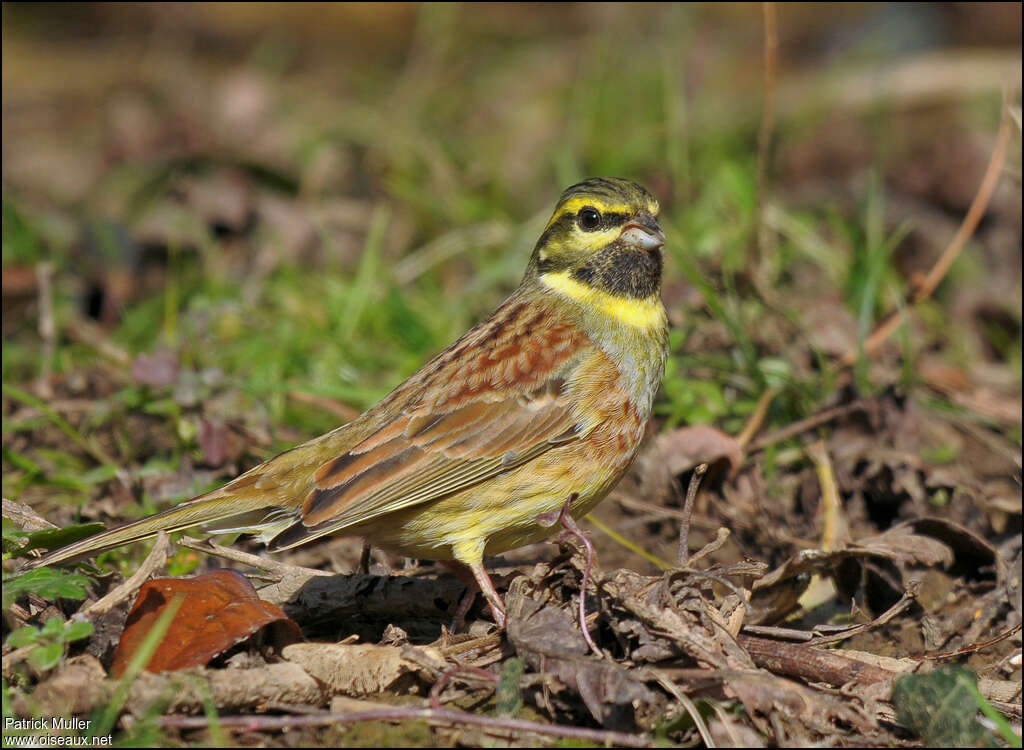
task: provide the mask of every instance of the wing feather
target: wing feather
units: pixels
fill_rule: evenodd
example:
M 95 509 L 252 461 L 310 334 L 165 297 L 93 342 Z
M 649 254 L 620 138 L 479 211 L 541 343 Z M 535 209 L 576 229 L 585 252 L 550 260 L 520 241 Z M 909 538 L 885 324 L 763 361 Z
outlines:
M 539 318 L 536 310 L 525 305 L 507 304 L 504 317 L 497 316 L 472 334 L 438 357 L 438 367 L 426 370 L 418 390 L 409 393 L 403 410 L 343 454 L 324 463 L 314 475 L 315 483 L 303 502 L 300 520 L 277 536 L 270 547 L 281 550 L 399 511 L 457 493 L 529 462 L 558 445 L 584 436 L 586 429 L 573 407 L 571 374 L 576 366 L 592 351 L 592 343 L 570 322 Z

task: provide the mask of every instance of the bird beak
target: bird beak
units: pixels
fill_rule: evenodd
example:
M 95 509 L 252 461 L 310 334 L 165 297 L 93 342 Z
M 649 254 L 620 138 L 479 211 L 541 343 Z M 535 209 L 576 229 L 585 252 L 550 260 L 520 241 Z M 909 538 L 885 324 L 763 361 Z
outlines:
M 648 251 L 654 251 L 659 249 L 664 245 L 665 239 L 664 233 L 653 217 L 638 217 L 624 227 L 620 235 L 620 239 L 638 248 Z

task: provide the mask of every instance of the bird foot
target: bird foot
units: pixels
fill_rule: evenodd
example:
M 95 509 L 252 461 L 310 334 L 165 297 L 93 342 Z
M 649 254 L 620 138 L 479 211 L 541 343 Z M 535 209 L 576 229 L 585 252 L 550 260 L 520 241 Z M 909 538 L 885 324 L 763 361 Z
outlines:
M 577 539 L 583 548 L 585 563 L 582 577 L 578 611 L 579 624 L 585 641 L 593 652 L 598 656 L 603 658 L 603 654 L 597 646 L 590 633 L 586 621 L 586 608 L 585 597 L 590 574 L 595 562 L 596 557 L 594 547 L 570 513 L 572 505 L 578 497 L 578 493 L 573 493 L 557 513 L 552 512 L 539 515 L 537 521 L 545 526 L 550 526 L 556 521 L 561 523 L 565 530 L 559 537 L 559 542 L 571 538 Z

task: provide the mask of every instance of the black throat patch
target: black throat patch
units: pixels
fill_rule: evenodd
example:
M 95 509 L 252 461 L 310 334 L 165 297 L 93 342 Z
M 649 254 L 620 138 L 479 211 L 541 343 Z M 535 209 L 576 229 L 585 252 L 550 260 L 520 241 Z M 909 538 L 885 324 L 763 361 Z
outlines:
M 663 262 L 661 252 L 657 250 L 651 251 L 639 250 L 617 240 L 598 253 L 585 265 L 572 271 L 572 278 L 613 295 L 635 299 L 643 299 L 658 293 L 660 288 Z

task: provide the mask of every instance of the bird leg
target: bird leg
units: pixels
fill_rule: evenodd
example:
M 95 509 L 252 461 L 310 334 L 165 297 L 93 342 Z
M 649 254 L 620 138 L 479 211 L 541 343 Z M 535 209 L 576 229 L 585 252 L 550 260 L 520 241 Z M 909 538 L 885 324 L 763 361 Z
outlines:
M 495 588 L 492 581 L 482 563 L 477 563 L 469 566 L 474 578 L 480 590 L 488 601 L 493 618 L 500 629 L 504 629 L 507 621 L 505 605 Z
M 549 526 L 559 521 L 565 530 L 559 538 L 559 542 L 571 537 L 578 540 L 584 549 L 585 564 L 582 577 L 578 611 L 579 623 L 584 639 L 593 652 L 600 657 L 604 656 L 592 638 L 586 623 L 586 613 L 585 596 L 590 573 L 595 561 L 595 551 L 593 545 L 575 521 L 570 512 L 572 504 L 578 497 L 578 493 L 572 493 L 558 513 L 545 513 L 538 516 L 538 520 L 542 525 Z
M 478 593 L 483 593 L 489 604 L 492 615 L 499 628 L 504 629 L 506 622 L 506 611 L 503 603 L 482 563 L 467 565 L 452 561 L 443 561 L 444 566 L 453 572 L 457 579 L 465 585 L 467 589 L 458 606 L 450 629 L 454 632 L 461 628 L 467 615 L 475 600 Z

